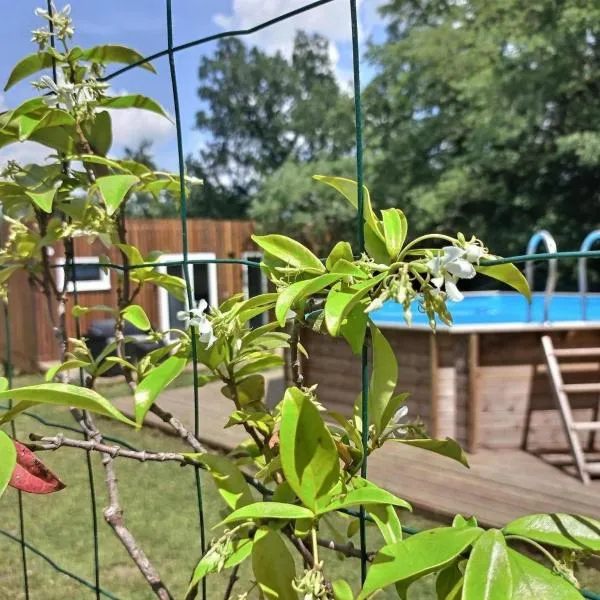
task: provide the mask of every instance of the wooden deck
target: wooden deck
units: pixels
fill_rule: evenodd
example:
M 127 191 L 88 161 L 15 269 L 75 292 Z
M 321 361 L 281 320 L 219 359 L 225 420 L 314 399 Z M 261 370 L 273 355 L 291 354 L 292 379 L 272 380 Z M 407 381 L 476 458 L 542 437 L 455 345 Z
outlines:
M 411 502 L 416 509 L 440 517 L 450 517 L 460 513 L 466 516 L 475 515 L 483 525 L 498 527 L 524 514 L 546 512 L 563 512 L 581 514 L 600 519 L 600 478 L 585 486 L 573 476 L 536 456 L 519 450 L 483 450 L 469 456 L 470 469 L 432 453 L 406 447 L 401 444 L 388 443 L 369 458 L 369 476 L 374 482 Z M 212 384 L 200 390 L 201 412 L 201 437 L 208 445 L 229 448 L 246 437 L 240 428 L 223 429 L 232 404 L 219 394 L 219 385 Z M 162 393 L 160 405 L 174 413 L 189 427 L 193 426 L 193 389 L 181 388 Z M 268 393 L 274 397 L 281 397 L 283 382 L 279 376 L 268 376 Z M 126 411 L 131 401 L 118 401 L 119 407 Z M 151 416 L 154 425 L 158 422 Z

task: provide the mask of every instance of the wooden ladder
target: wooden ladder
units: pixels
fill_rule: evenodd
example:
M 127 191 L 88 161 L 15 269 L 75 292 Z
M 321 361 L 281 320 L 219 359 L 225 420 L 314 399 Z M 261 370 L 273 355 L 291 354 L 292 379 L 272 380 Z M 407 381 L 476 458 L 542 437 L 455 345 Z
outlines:
M 559 358 L 578 358 L 587 359 L 600 356 L 600 348 L 575 348 L 555 349 L 550 336 L 542 336 L 542 344 L 553 394 L 558 406 L 564 428 L 579 475 L 584 484 L 590 484 L 590 474 L 600 474 L 600 462 L 587 462 L 578 432 L 593 432 L 600 431 L 600 420 L 581 422 L 574 421 L 568 394 L 595 393 L 600 394 L 600 383 L 587 383 L 565 384 L 563 378 L 559 362 Z M 598 414 L 596 410 L 596 419 Z

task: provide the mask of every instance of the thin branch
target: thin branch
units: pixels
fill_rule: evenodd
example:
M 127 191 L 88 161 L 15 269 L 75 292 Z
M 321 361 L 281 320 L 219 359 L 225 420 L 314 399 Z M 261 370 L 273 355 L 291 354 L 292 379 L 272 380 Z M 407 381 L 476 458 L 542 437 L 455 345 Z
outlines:
M 310 551 L 305 545 L 301 539 L 294 535 L 290 528 L 283 529 L 285 534 L 295 547 L 302 556 L 306 564 L 312 569 L 315 565 L 314 557 Z
M 224 595 L 224 600 L 229 600 L 233 591 L 234 586 L 239 579 L 238 574 L 240 566 L 238 563 L 233 569 L 230 575 L 229 581 Z
M 290 360 L 292 375 L 292 381 L 298 388 L 302 388 L 304 381 L 302 370 L 301 360 L 299 351 L 300 337 L 300 324 L 294 320 L 291 333 L 290 342 Z
M 146 580 L 156 595 L 161 600 L 173 600 L 172 596 L 162 580 L 158 572 L 154 567 L 130 531 L 125 525 L 123 518 L 123 510 L 120 504 L 118 489 L 118 482 L 113 458 L 109 452 L 102 453 L 102 463 L 105 469 L 106 476 L 105 480 L 107 488 L 109 502 L 104 511 L 104 518 L 111 527 Z M 89 415 L 81 415 L 80 424 L 88 437 L 97 444 L 102 444 L 102 436 Z
M 317 538 L 317 545 L 338 552 L 348 557 L 361 558 L 362 556 L 360 549 L 356 548 L 352 542 L 348 542 L 344 544 L 340 544 L 332 540 Z M 367 558 L 368 560 L 372 560 L 374 553 L 368 553 Z

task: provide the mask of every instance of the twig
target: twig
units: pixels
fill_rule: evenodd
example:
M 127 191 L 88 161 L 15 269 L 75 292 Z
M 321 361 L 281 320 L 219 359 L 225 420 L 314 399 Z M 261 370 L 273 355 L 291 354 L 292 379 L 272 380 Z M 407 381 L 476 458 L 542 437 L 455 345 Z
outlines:
M 339 552 L 343 554 L 348 557 L 361 558 L 362 556 L 360 549 L 356 548 L 352 542 L 348 542 L 344 544 L 340 544 L 332 540 L 325 539 L 321 538 L 317 538 L 317 544 L 322 547 Z M 368 553 L 367 557 L 370 561 L 375 553 Z
M 284 530 L 285 534 L 302 556 L 306 564 L 311 568 L 313 568 L 315 564 L 313 555 L 310 551 L 305 545 L 301 539 L 294 535 L 292 531 L 288 528 Z
M 233 569 L 230 575 L 229 581 L 224 595 L 224 600 L 229 600 L 233 591 L 234 586 L 239 579 L 238 574 L 240 566 L 238 563 Z
M 294 320 L 292 327 L 290 342 L 290 361 L 292 373 L 292 381 L 298 388 L 302 388 L 304 382 L 304 378 L 302 372 L 300 355 L 298 347 L 300 343 L 300 324 Z
M 107 488 L 109 502 L 104 511 L 104 518 L 111 527 L 146 580 L 156 595 L 161 600 L 173 600 L 172 596 L 162 580 L 158 572 L 152 564 L 130 531 L 125 525 L 123 519 L 123 511 L 120 503 L 118 491 L 118 482 L 113 458 L 109 452 L 102 453 L 102 463 L 105 469 L 106 476 L 105 480 Z M 78 421 L 85 433 L 94 443 L 102 445 L 102 436 L 89 415 L 80 413 Z
M 179 436 L 182 439 L 197 452 L 202 453 L 207 451 L 205 447 L 200 442 L 191 432 L 187 430 L 180 420 L 175 417 L 169 412 L 163 409 L 155 403 L 151 406 L 150 411 L 164 422 L 170 425 Z

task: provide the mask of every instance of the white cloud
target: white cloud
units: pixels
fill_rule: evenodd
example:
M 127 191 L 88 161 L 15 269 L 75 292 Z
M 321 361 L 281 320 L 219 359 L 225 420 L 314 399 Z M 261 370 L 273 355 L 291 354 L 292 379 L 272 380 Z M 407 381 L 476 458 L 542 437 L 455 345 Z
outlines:
M 289 57 L 292 51 L 295 32 L 299 29 L 312 33 L 318 33 L 330 39 L 330 57 L 339 80 L 346 86 L 352 74 L 340 67 L 340 57 L 339 44 L 349 42 L 351 38 L 350 8 L 348 0 L 338 0 L 308 11 L 262 30 L 253 35 L 248 41 L 271 53 L 278 51 Z M 223 29 L 248 28 L 308 4 L 308 0 L 233 0 L 231 14 L 219 13 L 213 16 L 213 22 Z M 376 10 L 377 6 L 384 2 L 381 0 L 357 0 L 359 19 L 359 33 L 361 41 L 365 40 L 377 24 L 381 21 Z

